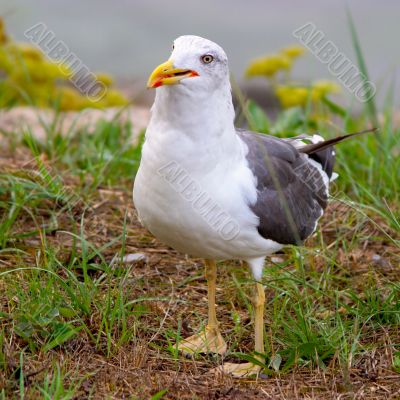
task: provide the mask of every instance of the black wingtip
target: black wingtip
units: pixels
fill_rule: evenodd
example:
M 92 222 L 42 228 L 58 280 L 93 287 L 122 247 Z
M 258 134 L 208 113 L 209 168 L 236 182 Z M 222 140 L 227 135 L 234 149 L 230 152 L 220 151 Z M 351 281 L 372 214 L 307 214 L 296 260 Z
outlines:
M 323 150 L 327 148 L 335 145 L 342 141 L 346 140 L 352 137 L 368 133 L 378 133 L 379 128 L 376 127 L 348 134 L 336 137 L 336 138 L 326 140 L 326 141 L 310 144 L 300 148 L 298 150 L 303 153 L 310 154 Z

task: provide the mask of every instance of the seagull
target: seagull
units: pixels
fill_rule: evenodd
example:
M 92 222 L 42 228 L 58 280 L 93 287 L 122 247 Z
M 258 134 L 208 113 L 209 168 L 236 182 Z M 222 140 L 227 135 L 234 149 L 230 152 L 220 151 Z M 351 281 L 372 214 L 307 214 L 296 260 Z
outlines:
M 332 146 L 341 140 L 360 133 L 350 134 L 327 140 L 317 135 L 282 139 L 235 128 L 231 89 L 227 56 L 222 48 L 212 41 L 196 36 L 186 35 L 175 39 L 170 58 L 151 73 L 147 84 L 148 88 L 157 88 L 143 147 L 140 165 L 134 183 L 133 198 L 140 222 L 158 239 L 181 253 L 205 260 L 205 275 L 208 287 L 208 323 L 200 332 L 179 342 L 179 350 L 186 354 L 211 353 L 224 354 L 228 350 L 218 325 L 215 302 L 217 270 L 216 260 L 241 260 L 247 263 L 254 279 L 254 294 L 253 298 L 255 357 L 259 362 L 225 363 L 218 368 L 224 373 L 239 377 L 258 375 L 264 362 L 264 312 L 265 294 L 261 280 L 266 257 L 288 245 L 300 245 L 314 232 L 328 202 L 329 183 L 334 177 L 333 169 L 335 154 Z

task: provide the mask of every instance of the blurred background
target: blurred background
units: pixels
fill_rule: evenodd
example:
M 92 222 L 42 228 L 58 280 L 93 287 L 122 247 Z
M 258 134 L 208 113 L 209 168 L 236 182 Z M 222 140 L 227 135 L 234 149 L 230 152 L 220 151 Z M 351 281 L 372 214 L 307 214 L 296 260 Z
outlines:
M 284 46 L 297 42 L 291 32 L 308 22 L 312 22 L 352 60 L 357 64 L 352 46 L 346 15 L 346 6 L 352 12 L 371 80 L 379 87 L 392 85 L 393 79 L 399 71 L 400 4 L 399 0 L 386 0 L 378 2 L 373 0 L 327 1 L 307 0 L 300 3 L 293 0 L 274 1 L 254 0 L 250 2 L 240 0 L 198 1 L 170 0 L 166 2 L 151 0 L 91 0 L 73 1 L 51 0 L 0 0 L 0 14 L 4 19 L 10 36 L 19 41 L 26 41 L 22 32 L 39 22 L 45 23 L 56 35 L 57 39 L 64 41 L 92 71 L 106 71 L 112 74 L 138 103 L 149 104 L 154 93 L 145 90 L 144 83 L 154 67 L 167 58 L 174 38 L 183 34 L 194 34 L 206 37 L 220 44 L 227 52 L 234 77 L 247 92 L 257 93 L 267 85 L 265 79 L 259 78 L 244 81 L 244 72 L 249 60 L 275 51 Z M 306 82 L 316 77 L 333 79 L 326 66 L 321 63 L 310 53 L 298 60 L 292 75 Z M 378 104 L 383 101 L 378 92 Z M 397 82 L 396 89 L 400 88 Z

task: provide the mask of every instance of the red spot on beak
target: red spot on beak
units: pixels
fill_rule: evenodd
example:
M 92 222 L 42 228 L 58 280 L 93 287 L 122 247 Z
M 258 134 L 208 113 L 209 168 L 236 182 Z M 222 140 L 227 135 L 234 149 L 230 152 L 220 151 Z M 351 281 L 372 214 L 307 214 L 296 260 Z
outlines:
M 162 86 L 162 81 L 160 80 L 162 79 L 158 80 L 151 86 L 154 88 L 156 88 Z

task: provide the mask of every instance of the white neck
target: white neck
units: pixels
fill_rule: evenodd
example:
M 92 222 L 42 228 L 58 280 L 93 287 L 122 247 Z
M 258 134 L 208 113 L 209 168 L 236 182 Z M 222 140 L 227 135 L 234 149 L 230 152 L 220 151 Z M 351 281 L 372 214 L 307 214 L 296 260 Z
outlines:
M 155 101 L 152 110 L 152 117 L 146 134 L 147 140 L 154 141 L 160 148 L 162 143 L 163 152 L 172 152 L 176 158 L 181 150 L 180 156 L 184 159 L 193 157 L 207 159 L 209 163 L 217 162 L 223 156 L 231 155 L 234 159 L 242 150 L 235 133 L 234 122 L 234 111 L 232 100 L 230 84 L 228 80 L 213 92 L 199 90 L 195 87 L 181 85 L 161 87 L 157 89 Z
M 181 85 L 160 87 L 157 91 L 155 101 L 152 110 L 152 119 L 160 121 L 167 122 L 170 128 L 183 130 L 188 135 L 194 135 L 198 132 L 199 128 L 211 135 L 220 135 L 223 128 L 228 128 L 234 129 L 234 112 L 229 81 L 227 81 L 211 93 L 205 90 L 199 90 L 195 87 Z

